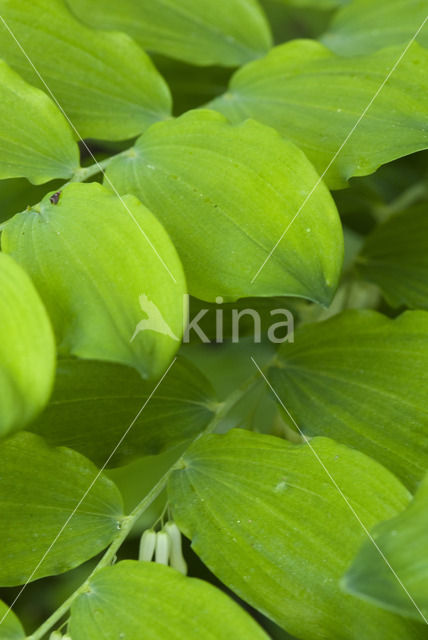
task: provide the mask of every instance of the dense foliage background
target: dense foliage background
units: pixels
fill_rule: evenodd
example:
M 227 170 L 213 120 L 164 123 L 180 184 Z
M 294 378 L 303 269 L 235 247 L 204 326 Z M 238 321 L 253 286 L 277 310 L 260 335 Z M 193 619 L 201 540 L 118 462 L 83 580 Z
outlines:
M 428 2 L 424 0 L 157 0 L 0 0 L 0 640 L 42 639 L 58 628 L 75 640 L 161 638 L 257 638 L 316 640 L 417 640 L 428 637 L 428 211 Z M 295 332 L 272 341 L 276 310 L 291 313 Z M 154 529 L 157 562 L 138 561 L 141 535 Z M 200 332 L 182 333 L 188 301 L 190 320 L 201 314 Z M 233 313 L 249 309 L 243 318 L 235 341 Z M 177 523 L 176 540 L 166 535 L 165 523 Z M 253 314 L 260 319 L 261 340 L 255 340 Z

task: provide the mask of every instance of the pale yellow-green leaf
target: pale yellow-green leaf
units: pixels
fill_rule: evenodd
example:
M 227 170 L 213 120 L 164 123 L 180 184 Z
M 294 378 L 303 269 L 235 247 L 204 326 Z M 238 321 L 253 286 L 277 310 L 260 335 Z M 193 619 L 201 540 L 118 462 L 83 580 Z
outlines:
M 215 301 L 218 296 L 231 300 L 251 296 L 295 295 L 324 303 L 329 302 L 335 290 L 342 266 L 343 250 L 342 229 L 334 203 L 326 187 L 321 182 L 305 205 L 305 199 L 318 180 L 317 174 L 302 152 L 291 143 L 284 140 L 272 129 L 253 121 L 236 126 L 229 125 L 223 116 L 213 111 L 200 110 L 187 113 L 176 120 L 154 125 L 137 142 L 134 148 L 111 163 L 107 172 L 108 178 L 121 193 L 134 193 L 161 220 L 171 237 L 183 262 L 191 294 L 204 300 Z
M 135 367 L 145 377 L 158 377 L 167 367 L 180 344 L 183 328 L 183 301 L 185 282 L 181 265 L 170 239 L 157 219 L 133 196 L 124 196 L 123 201 L 99 184 L 76 184 L 68 185 L 62 192 L 56 205 L 48 196 L 36 207 L 17 215 L 8 222 L 2 234 L 2 248 L 24 266 L 31 276 L 50 314 L 58 341 L 60 353 L 76 355 L 80 357 L 118 362 Z
M 12 431 L 26 426 L 31 422 L 47 403 L 51 392 L 55 370 L 55 342 L 52 329 L 47 313 L 31 280 L 21 267 L 7 255 L 0 253 L 0 426 L 0 437 Z
M 0 60 L 0 179 L 25 177 L 35 184 L 40 184 L 55 178 L 69 178 L 79 166 L 79 151 L 69 126 L 64 117 L 51 99 L 41 91 L 29 85 L 2 60 Z

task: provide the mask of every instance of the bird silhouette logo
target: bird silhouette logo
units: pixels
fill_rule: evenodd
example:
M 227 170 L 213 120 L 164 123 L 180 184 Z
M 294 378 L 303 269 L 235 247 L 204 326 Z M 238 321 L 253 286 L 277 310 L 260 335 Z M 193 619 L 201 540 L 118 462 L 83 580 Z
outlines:
M 168 336 L 177 341 L 180 340 L 171 329 L 167 322 L 166 322 L 157 306 L 145 295 L 139 295 L 139 302 L 142 310 L 147 316 L 147 318 L 140 321 L 137 325 L 134 333 L 130 341 L 132 343 L 139 333 L 145 331 L 150 330 Z

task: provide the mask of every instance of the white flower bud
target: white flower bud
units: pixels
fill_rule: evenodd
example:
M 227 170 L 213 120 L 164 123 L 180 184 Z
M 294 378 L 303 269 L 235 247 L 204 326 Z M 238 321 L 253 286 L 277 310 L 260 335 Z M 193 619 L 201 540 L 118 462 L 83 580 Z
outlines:
M 155 551 L 157 535 L 156 532 L 151 529 L 146 529 L 141 538 L 139 552 L 139 560 L 149 562 L 153 559 L 153 556 Z
M 187 575 L 187 564 L 182 553 L 182 540 L 181 533 L 177 526 L 174 522 L 170 521 L 165 525 L 164 529 L 169 537 L 171 549 L 170 554 L 170 565 L 182 574 Z
M 159 564 L 168 565 L 170 548 L 170 539 L 167 533 L 162 531 L 157 534 L 156 542 L 155 561 Z

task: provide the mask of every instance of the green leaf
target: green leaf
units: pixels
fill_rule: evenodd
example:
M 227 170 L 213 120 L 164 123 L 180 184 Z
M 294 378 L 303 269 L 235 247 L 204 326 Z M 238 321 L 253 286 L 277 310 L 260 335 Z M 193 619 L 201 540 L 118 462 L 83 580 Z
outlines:
M 40 184 L 55 178 L 70 178 L 79 166 L 79 149 L 73 138 L 71 131 L 64 117 L 50 98 L 40 90 L 29 85 L 2 60 L 0 60 L 0 179 L 25 177 L 35 184 Z
M 0 397 L 0 437 L 12 431 L 27 426 L 42 409 L 48 401 L 52 388 L 55 370 L 55 344 L 53 332 L 45 309 L 29 277 L 9 256 L 0 253 Z
M 398 480 L 379 464 L 360 453 L 323 438 L 312 440 L 313 451 L 306 445 L 295 445 L 277 438 L 234 429 L 226 436 L 208 436 L 198 441 L 184 456 L 182 469 L 174 472 L 170 480 L 169 495 L 175 520 L 186 536 L 192 539 L 192 547 L 211 571 L 240 597 L 302 640 L 319 640 L 327 638 L 379 640 L 379 627 L 389 640 L 423 637 L 411 623 L 343 594 L 339 588 L 339 581 L 365 536 L 362 528 L 314 454 L 314 450 L 356 511 L 364 525 L 370 527 L 379 521 L 393 516 L 407 504 L 410 496 Z
M 68 185 L 61 193 L 57 205 L 48 196 L 36 207 L 17 215 L 8 223 L 2 234 L 2 246 L 4 251 L 13 255 L 30 273 L 50 314 L 60 346 L 60 352 L 90 359 L 109 360 L 133 366 L 145 377 L 157 377 L 163 372 L 179 345 L 183 328 L 183 297 L 185 290 L 184 275 L 173 245 L 159 222 L 135 197 L 125 196 L 122 201 L 98 183 Z
M 135 370 L 127 367 L 104 362 L 73 360 L 60 360 L 58 364 L 56 384 L 51 401 L 46 410 L 31 427 L 31 431 L 42 435 L 50 444 L 68 446 L 87 456 L 97 464 L 103 465 L 109 457 L 139 411 L 144 406 L 143 410 L 115 456 L 109 461 L 109 467 L 127 463 L 134 457 L 157 454 L 194 437 L 203 430 L 214 416 L 216 401 L 212 387 L 203 374 L 192 363 L 180 358 L 173 366 L 154 394 L 155 382 L 144 382 Z
M 0 507 L 2 515 L 0 522 L 0 586 L 12 586 L 22 584 L 46 576 L 63 573 L 81 564 L 101 551 L 112 541 L 120 525 L 122 515 L 122 501 L 118 489 L 105 475 L 99 475 L 96 467 L 84 457 L 70 449 L 48 447 L 39 436 L 24 432 L 2 442 L 0 446 Z
M 382 290 L 389 304 L 395 307 L 405 305 L 411 308 L 428 309 L 428 226 L 427 205 L 424 203 L 392 217 L 375 229 L 366 240 L 356 264 L 358 274 L 363 278 L 378 285 Z
M 19 620 L 12 610 L 9 610 L 9 607 L 0 600 L 0 635 L 2 640 L 25 640 L 26 636 L 25 632 Z
M 176 120 L 155 125 L 142 136 L 128 155 L 117 159 L 109 167 L 108 176 L 119 191 L 134 194 L 159 217 L 168 231 L 182 259 L 189 282 L 190 293 L 201 299 L 214 301 L 218 295 L 230 300 L 249 296 L 295 295 L 326 303 L 331 299 L 340 273 L 343 250 L 342 230 L 335 206 L 326 188 L 321 183 L 253 283 L 254 277 L 284 233 L 317 180 L 317 175 L 303 154 L 292 144 L 281 139 L 275 131 L 253 121 L 231 127 L 220 114 L 206 110 L 189 112 Z
M 61 188 L 63 181 L 59 180 L 53 182 L 48 185 L 42 185 L 34 186 L 24 177 L 19 179 L 5 179 L 0 180 L 0 200 L 1 204 L 0 213 L 0 223 L 9 219 L 19 211 L 23 211 L 26 207 L 39 202 L 46 195 L 47 189 Z
M 322 36 L 321 41 L 334 52 L 340 55 L 358 55 L 370 53 L 391 45 L 402 45 L 403 50 L 426 18 L 428 8 L 426 0 L 371 0 L 353 0 L 336 14 L 331 23 L 329 30 Z M 428 46 L 428 29 L 421 29 L 417 39 L 423 46 Z
M 393 47 L 365 57 L 339 58 L 322 45 L 312 40 L 296 40 L 274 48 L 265 58 L 245 66 L 232 77 L 229 91 L 221 97 L 211 102 L 211 107 L 219 110 L 233 122 L 252 117 L 275 128 L 304 151 L 320 173 L 325 171 L 402 53 L 402 47 Z M 328 171 L 325 179 L 330 188 L 343 188 L 350 177 L 370 174 L 383 164 L 428 146 L 428 130 L 426 126 L 428 107 L 426 96 L 428 89 L 428 77 L 425 71 L 428 64 L 428 52 L 414 42 L 351 135 Z
M 171 99 L 168 88 L 146 54 L 127 35 L 120 33 L 106 33 L 90 29 L 79 22 L 66 8 L 62 0 L 22 0 L 18 3 L 13 0 L 0 0 L 0 14 L 12 33 L 13 37 L 4 24 L 0 24 L 0 49 L 2 57 L 30 83 L 45 88 L 26 56 L 30 59 L 82 137 L 116 140 L 130 138 L 139 134 L 151 123 L 169 116 L 171 107 Z M 14 36 L 25 52 L 25 56 Z
M 214 3 L 210 0 L 150 0 L 150 2 L 136 2 L 132 0 L 123 0 L 120 4 L 114 0 L 92 0 L 89 4 L 84 0 L 67 0 L 68 4 L 80 19 L 92 26 L 103 29 L 123 30 L 131 35 L 143 48 L 198 65 L 218 64 L 228 66 L 239 66 L 266 53 L 271 45 L 271 37 L 269 27 L 257 0 L 218 0 Z
M 318 10 L 323 9 L 323 10 L 332 9 L 345 4 L 350 0 L 273 0 L 281 4 L 303 8 L 318 9 Z
M 176 640 L 226 640 L 232 638 L 254 640 L 268 640 L 268 637 L 252 618 L 231 599 L 215 587 L 201 580 L 186 577 L 173 569 L 153 563 L 126 560 L 100 571 L 90 580 L 88 591 L 80 595 L 73 604 L 69 629 L 73 640 L 115 640 L 119 638 L 140 638 L 144 628 L 144 640 L 156 640 L 167 637 Z
M 321 323 L 307 325 L 296 331 L 294 344 L 283 344 L 277 363 L 268 373 L 273 387 L 304 433 L 308 435 L 326 435 L 358 449 L 378 460 L 401 478 L 412 489 L 421 478 L 428 464 L 428 413 L 426 401 L 428 362 L 428 313 L 420 311 L 408 312 L 393 320 L 371 311 L 348 311 Z
M 411 597 L 404 590 L 391 570 L 382 559 L 373 544 L 368 541 L 364 543 L 342 583 L 345 589 L 350 593 L 384 608 L 426 623 L 428 618 L 428 476 L 427 474 L 409 507 L 394 518 L 376 526 L 372 533 L 376 543 L 407 590 Z

